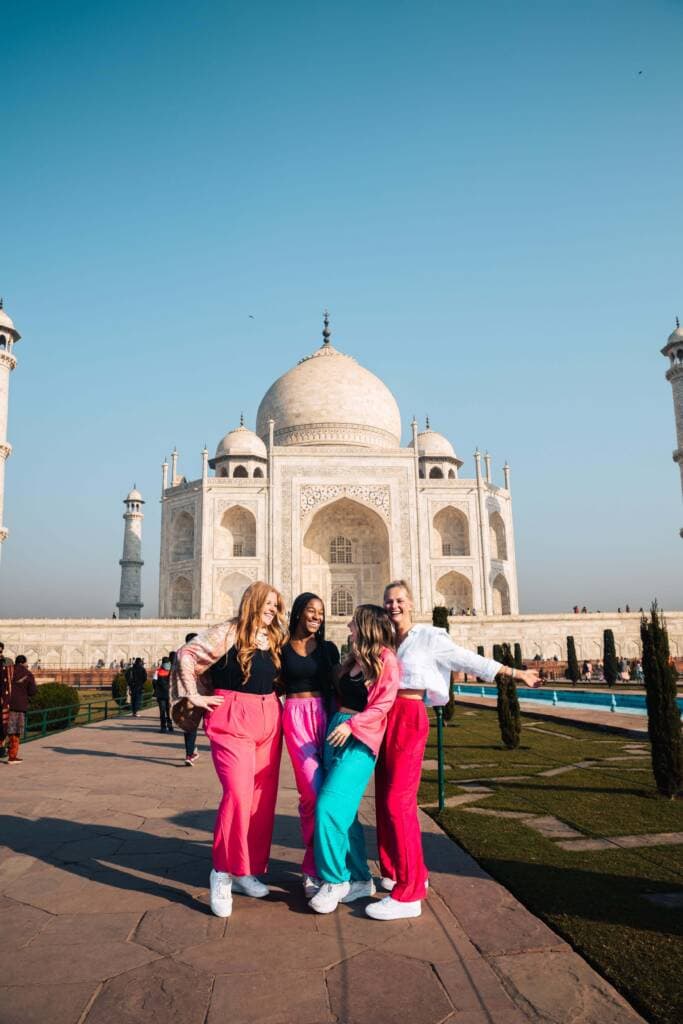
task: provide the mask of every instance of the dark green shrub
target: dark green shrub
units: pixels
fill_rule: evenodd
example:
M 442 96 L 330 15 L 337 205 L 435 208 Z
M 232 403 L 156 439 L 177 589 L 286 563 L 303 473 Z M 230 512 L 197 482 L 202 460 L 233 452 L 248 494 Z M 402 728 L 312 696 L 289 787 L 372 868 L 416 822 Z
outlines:
M 653 772 L 659 794 L 674 798 L 683 785 L 683 745 L 680 715 L 677 703 L 676 669 L 670 658 L 668 636 L 664 622 L 655 602 L 652 606 L 650 622 L 644 615 L 641 620 L 642 662 L 645 680 L 649 738 L 651 743 L 651 755 Z
M 33 732 L 42 728 L 43 716 L 38 713 L 44 709 L 49 709 L 45 717 L 47 730 L 52 731 L 64 728 L 76 719 L 79 711 L 80 699 L 78 690 L 69 685 L 57 683 L 47 683 L 39 686 L 37 692 L 29 701 L 28 731 Z
M 574 685 L 580 680 L 581 674 L 576 653 L 575 642 L 573 636 L 567 636 L 567 659 L 568 663 L 567 672 L 567 677 L 571 680 Z
M 514 668 L 521 670 L 524 668 L 523 663 L 521 645 L 518 643 L 514 643 Z
M 613 686 L 619 676 L 619 671 L 613 631 L 610 629 L 605 629 L 603 635 L 604 648 L 603 665 L 604 677 L 609 687 Z
M 112 681 L 111 692 L 112 697 L 122 708 L 127 702 L 127 685 L 125 676 L 125 672 L 121 671 L 115 675 Z
M 499 677 L 497 684 L 498 691 L 497 710 L 502 741 L 507 749 L 514 749 L 519 746 L 521 731 L 521 717 L 515 682 L 509 676 Z M 501 658 L 493 657 L 502 664 L 514 668 L 514 661 L 509 644 L 503 644 L 501 650 Z
M 503 665 L 503 647 L 507 645 L 494 644 L 492 650 L 492 659 Z
M 448 610 L 445 606 L 434 606 L 432 614 L 432 622 L 434 626 L 444 628 L 449 631 Z M 453 718 L 455 710 L 454 691 L 451 675 L 451 680 L 449 686 L 449 699 L 447 703 L 443 708 L 443 721 L 447 724 Z
M 483 645 L 478 645 L 477 648 L 477 654 L 482 657 L 485 657 L 485 649 Z M 477 682 L 482 682 L 481 678 L 477 677 Z

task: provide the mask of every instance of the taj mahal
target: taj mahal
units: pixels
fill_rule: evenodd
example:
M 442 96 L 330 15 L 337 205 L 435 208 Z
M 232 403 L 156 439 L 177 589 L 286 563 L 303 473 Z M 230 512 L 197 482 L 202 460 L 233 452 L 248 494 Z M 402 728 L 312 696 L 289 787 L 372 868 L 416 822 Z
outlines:
M 500 485 L 493 483 L 490 456 L 475 453 L 475 479 L 461 478 L 462 462 L 449 439 L 428 426 L 421 431 L 413 420 L 409 444 L 401 446 L 402 416 L 394 396 L 382 380 L 332 344 L 327 314 L 320 347 L 271 384 L 258 407 L 255 432 L 242 423 L 222 437 L 211 460 L 204 451 L 202 478 L 192 481 L 178 475 L 176 453 L 163 467 L 159 613 L 162 618 L 220 619 L 234 614 L 243 590 L 255 579 L 271 579 L 281 588 L 288 603 L 304 589 L 321 594 L 332 617 L 349 616 L 358 602 L 380 602 L 385 582 L 401 576 L 413 581 L 418 611 L 427 613 L 436 604 L 463 611 L 502 615 L 518 612 L 509 466 L 505 465 Z
M 140 655 L 150 665 L 203 625 L 232 616 L 247 585 L 263 578 L 282 591 L 287 605 L 304 589 L 318 593 L 326 603 L 330 639 L 345 642 L 347 620 L 358 602 L 380 603 L 385 583 L 394 578 L 408 579 L 414 591 L 417 621 L 429 621 L 436 604 L 450 609 L 450 634 L 461 645 L 490 654 L 495 643 L 520 642 L 524 658 L 565 658 L 567 635 L 574 637 L 578 658 L 600 659 L 604 628 L 613 629 L 618 655 L 636 658 L 640 653 L 639 613 L 538 614 L 520 613 L 509 466 L 505 463 L 494 477 L 491 455 L 474 451 L 474 475 L 461 475 L 464 464 L 449 438 L 412 418 L 407 444 L 402 444 L 402 416 L 393 393 L 382 379 L 333 344 L 328 314 L 324 314 L 322 344 L 272 383 L 259 403 L 253 431 L 243 421 L 219 440 L 213 456 L 204 448 L 196 479 L 183 474 L 177 450 L 162 463 L 158 617 L 142 618 L 143 528 L 145 498 L 134 486 L 124 499 L 124 529 L 117 611 L 112 619 L 0 619 L 0 634 L 7 656 L 25 653 L 31 663 L 63 668 L 113 664 Z M 17 364 L 15 348 L 21 336 L 0 301 L 0 550 L 9 533 L 3 522 L 5 464 L 13 450 L 7 438 L 9 379 Z M 683 331 L 678 323 L 661 352 L 670 361 L 666 377 L 672 383 L 677 439 L 673 457 L 683 475 Z M 671 652 L 683 657 L 683 612 L 667 612 Z

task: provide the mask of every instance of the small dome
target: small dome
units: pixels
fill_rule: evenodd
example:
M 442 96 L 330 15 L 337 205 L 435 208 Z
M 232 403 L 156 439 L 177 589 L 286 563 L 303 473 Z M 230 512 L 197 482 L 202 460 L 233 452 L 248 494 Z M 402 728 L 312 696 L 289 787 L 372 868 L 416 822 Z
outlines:
M 11 332 L 14 336 L 16 341 L 20 338 L 20 334 L 16 329 L 12 320 L 7 313 L 0 300 L 0 330 L 5 329 Z
M 221 459 L 230 456 L 251 457 L 267 459 L 267 450 L 265 444 L 255 433 L 242 425 L 231 431 L 220 441 L 216 450 L 215 459 Z
M 660 352 L 665 355 L 669 355 L 671 349 L 680 347 L 683 342 L 683 327 L 681 327 L 677 317 L 676 322 L 676 326 L 672 333 L 668 337 L 667 342 Z
M 456 454 L 452 445 L 444 435 L 430 429 L 428 429 L 417 434 L 418 448 L 418 454 L 421 456 L 457 458 Z M 409 447 L 413 447 L 412 439 L 409 444 Z
M 134 487 L 132 489 L 124 500 L 124 502 L 144 502 L 141 493 Z

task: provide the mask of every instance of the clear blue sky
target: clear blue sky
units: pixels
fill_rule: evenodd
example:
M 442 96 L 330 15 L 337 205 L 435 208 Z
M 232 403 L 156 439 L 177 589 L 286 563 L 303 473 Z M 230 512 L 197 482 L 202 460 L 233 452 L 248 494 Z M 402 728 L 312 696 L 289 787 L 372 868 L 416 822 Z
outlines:
M 258 2 L 121 0 L 116 4 L 25 0 L 3 10 L 0 292 L 23 337 L 11 386 L 5 522 L 11 532 L 0 569 L 0 616 L 110 615 L 118 596 L 124 495 L 135 481 L 147 500 L 144 533 L 144 614 L 156 615 L 159 538 L 159 464 L 176 443 L 182 472 L 195 479 L 205 440 L 211 451 L 243 411 L 252 427 L 259 399 L 273 380 L 320 343 L 321 309 L 330 307 L 335 343 L 381 376 L 397 395 L 406 432 L 413 412 L 449 436 L 472 476 L 474 446 L 492 451 L 497 480 L 506 457 L 512 468 L 520 600 L 526 612 L 643 605 L 656 595 L 666 608 L 683 607 L 683 521 L 671 394 L 660 349 L 683 307 L 681 1 L 534 2 L 399 0 Z

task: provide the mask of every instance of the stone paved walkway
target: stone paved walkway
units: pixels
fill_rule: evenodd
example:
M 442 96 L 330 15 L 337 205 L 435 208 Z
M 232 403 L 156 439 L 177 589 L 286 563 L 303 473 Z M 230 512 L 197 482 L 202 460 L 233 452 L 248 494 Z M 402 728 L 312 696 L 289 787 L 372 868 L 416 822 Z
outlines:
M 226 922 L 213 917 L 207 909 L 210 834 L 219 790 L 204 743 L 200 762 L 190 770 L 181 759 L 182 738 L 159 735 L 154 711 L 139 718 L 105 722 L 27 744 L 22 766 L 0 765 L 0 947 L 4 969 L 0 986 L 0 1024 L 135 1024 L 154 1020 L 169 1024 L 432 1024 L 635 1024 L 642 1018 L 572 950 L 483 871 L 428 818 L 423 816 L 425 849 L 431 871 L 431 890 L 421 919 L 386 923 L 370 921 L 357 903 L 324 918 L 310 913 L 298 888 L 299 830 L 290 772 L 284 761 L 271 872 L 272 896 L 261 901 L 235 896 L 233 916 Z M 365 823 L 372 821 L 372 797 L 362 806 Z

